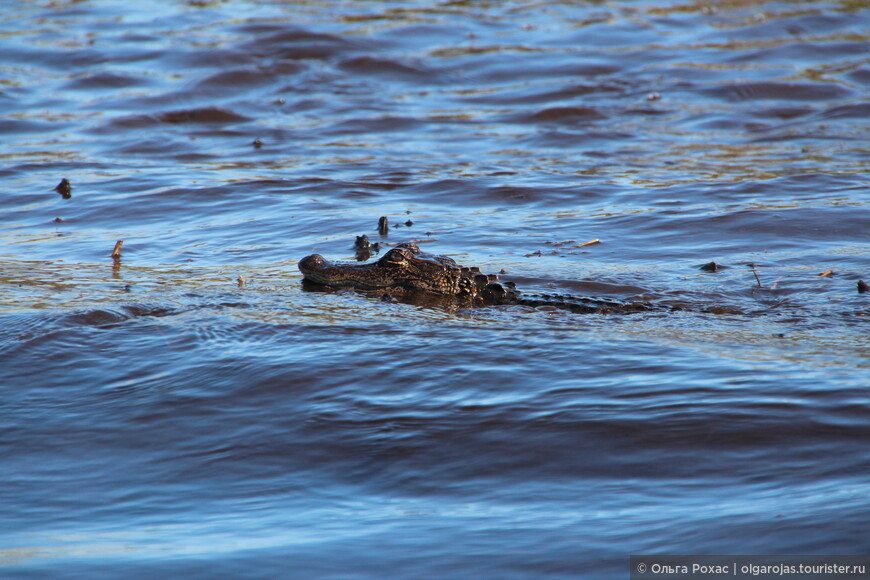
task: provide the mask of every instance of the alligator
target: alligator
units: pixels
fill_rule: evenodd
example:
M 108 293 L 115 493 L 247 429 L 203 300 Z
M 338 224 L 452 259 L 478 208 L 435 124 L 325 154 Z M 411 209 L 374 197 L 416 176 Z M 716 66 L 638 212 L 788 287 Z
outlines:
M 581 314 L 624 314 L 654 310 L 653 306 L 646 302 L 622 302 L 577 296 L 521 293 L 513 282 L 501 282 L 497 274 L 483 274 L 479 268 L 459 265 L 452 258 L 424 253 L 415 243 L 403 243 L 395 246 L 375 262 L 365 264 L 335 263 L 328 261 L 318 254 L 309 255 L 298 262 L 298 267 L 304 277 L 303 282 L 309 290 L 347 288 L 367 293 L 380 294 L 382 298 L 416 302 L 423 296 L 447 299 L 461 306 L 522 305 L 532 307 L 546 306 Z

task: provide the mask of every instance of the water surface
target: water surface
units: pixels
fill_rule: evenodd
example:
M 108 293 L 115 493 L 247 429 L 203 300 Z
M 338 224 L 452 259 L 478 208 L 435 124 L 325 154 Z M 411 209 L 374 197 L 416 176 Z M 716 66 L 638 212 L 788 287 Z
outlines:
M 335 2 L 92 1 L 7 2 L 0 10 L 0 442 L 4 477 L 0 487 L 0 576 L 7 578 L 454 578 L 625 578 L 631 553 L 866 554 L 870 514 L 870 309 L 857 281 L 868 280 L 868 106 L 870 13 L 862 2 Z M 416 240 L 427 251 L 502 274 L 525 290 L 651 301 L 662 308 L 629 316 L 588 315 L 521 307 L 461 309 L 381 301 L 350 292 L 305 292 L 295 262 L 311 253 L 352 261 L 354 238 L 363 234 L 387 244 Z M 64 177 L 73 185 L 69 200 L 52 190 Z M 380 215 L 393 224 L 387 236 L 376 233 Z M 120 261 L 109 257 L 116 240 L 125 240 Z M 712 274 L 698 268 L 713 260 L 725 267 Z

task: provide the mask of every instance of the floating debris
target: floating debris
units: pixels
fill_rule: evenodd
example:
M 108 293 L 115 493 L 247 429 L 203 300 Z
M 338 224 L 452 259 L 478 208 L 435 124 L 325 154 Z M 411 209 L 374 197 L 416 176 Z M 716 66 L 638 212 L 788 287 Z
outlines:
M 368 236 L 364 234 L 360 236 L 357 236 L 354 244 L 354 248 L 357 249 L 370 248 L 370 242 Z
M 67 178 L 63 178 L 59 183 L 54 189 L 57 193 L 61 195 L 65 199 L 69 199 L 72 197 L 71 192 L 71 185 Z
M 403 224 L 407 227 L 410 227 L 415 224 L 414 223 L 413 221 L 409 219 Z
M 388 218 L 385 216 L 380 216 L 378 223 L 378 231 L 381 236 L 384 236 L 388 234 L 389 228 Z
M 66 221 L 59 217 L 56 217 L 54 220 L 55 223 L 64 223 L 62 222 Z
M 237 281 L 238 287 L 242 289 L 246 287 L 246 280 L 244 276 L 240 274 L 237 278 Z
M 119 260 L 121 257 L 121 251 L 123 244 L 123 240 L 118 240 L 115 245 L 113 250 L 110 256 L 115 260 Z
M 378 252 L 379 248 L 379 244 L 375 249 L 375 245 L 371 244 L 367 235 L 364 234 L 360 236 L 357 236 L 354 244 L 356 261 L 367 261 L 372 255 L 373 250 Z
M 865 293 L 869 291 L 870 291 L 870 286 L 869 286 L 862 280 L 858 280 L 857 285 L 858 293 Z
M 836 273 L 829 269 L 817 275 L 820 277 L 831 277 L 835 275 L 835 274 Z
M 597 238 L 574 246 L 572 247 L 577 248 L 578 248 L 590 245 L 599 244 L 600 242 L 601 244 L 600 239 Z
M 263 146 L 263 142 L 260 138 L 256 138 L 252 143 L 253 147 L 256 149 L 261 149 Z
M 710 262 L 699 266 L 700 270 L 708 272 L 715 272 L 719 271 L 720 267 L 714 260 Z

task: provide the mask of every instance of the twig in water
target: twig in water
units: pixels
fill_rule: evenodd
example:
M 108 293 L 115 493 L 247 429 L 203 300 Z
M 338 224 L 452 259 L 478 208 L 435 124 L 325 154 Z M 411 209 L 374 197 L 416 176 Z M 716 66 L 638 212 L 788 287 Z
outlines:
M 119 260 L 121 256 L 121 249 L 123 245 L 123 240 L 118 240 L 115 245 L 113 250 L 111 256 L 114 260 Z
M 762 286 L 759 277 L 755 268 L 752 268 L 752 271 L 757 281 L 757 288 L 761 288 Z
M 573 246 L 575 248 L 583 247 L 586 246 L 600 243 L 600 240 L 597 238 L 592 240 Z

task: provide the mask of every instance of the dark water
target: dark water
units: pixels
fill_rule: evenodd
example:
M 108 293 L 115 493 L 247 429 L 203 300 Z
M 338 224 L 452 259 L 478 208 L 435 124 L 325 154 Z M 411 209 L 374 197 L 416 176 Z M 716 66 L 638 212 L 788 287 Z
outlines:
M 626 578 L 629 553 L 866 554 L 870 548 L 870 294 L 857 293 L 857 281 L 869 278 L 870 9 L 865 2 L 536 2 L 12 1 L 0 7 L 0 570 L 1 578 Z M 395 224 L 383 242 L 421 240 L 425 250 L 506 275 L 524 289 L 680 304 L 686 309 L 624 316 L 582 315 L 517 307 L 457 310 L 382 302 L 355 293 L 305 293 L 295 262 L 310 252 L 349 260 L 355 235 L 376 239 L 381 214 Z M 70 200 L 52 191 L 63 177 L 73 185 Z M 710 274 L 697 267 L 712 260 L 729 267 Z M 108 256 L 120 239 L 125 241 L 118 263 Z

